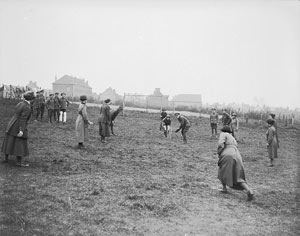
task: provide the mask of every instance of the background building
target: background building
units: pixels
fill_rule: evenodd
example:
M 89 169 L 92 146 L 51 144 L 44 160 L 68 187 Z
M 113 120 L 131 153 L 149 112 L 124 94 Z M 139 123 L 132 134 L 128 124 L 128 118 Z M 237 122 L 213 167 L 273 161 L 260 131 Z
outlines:
M 181 106 L 196 107 L 198 108 L 202 106 L 202 96 L 199 94 L 178 94 L 180 95 L 175 95 L 172 100 L 175 106 Z
M 93 97 L 92 88 L 88 85 L 88 81 L 67 75 L 65 75 L 59 79 L 55 78 L 55 81 L 56 82 L 52 83 L 52 89 L 54 93 L 57 92 L 61 93 L 65 92 L 68 97 L 74 97 L 78 98 L 82 95 L 86 95 L 89 99 Z
M 37 82 L 30 81 L 26 86 L 29 90 L 36 92 L 41 89 L 37 84 Z
M 99 95 L 99 100 L 102 101 L 103 101 L 109 98 L 113 103 L 119 100 L 122 100 L 122 96 L 116 93 L 115 89 L 113 89 L 110 87 L 108 88 L 103 92 Z
M 155 88 L 155 89 L 152 95 L 147 96 L 148 106 L 155 107 L 163 108 L 168 106 L 168 95 L 163 95 L 159 88 Z

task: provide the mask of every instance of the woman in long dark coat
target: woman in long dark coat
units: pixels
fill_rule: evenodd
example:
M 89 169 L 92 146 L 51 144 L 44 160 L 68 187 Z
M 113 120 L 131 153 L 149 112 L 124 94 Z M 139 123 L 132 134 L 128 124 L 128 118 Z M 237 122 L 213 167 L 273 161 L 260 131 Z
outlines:
M 4 163 L 8 163 L 8 156 L 13 155 L 17 157 L 17 166 L 29 166 L 28 164 L 22 163 L 22 157 L 29 156 L 28 141 L 28 135 L 27 124 L 29 119 L 31 115 L 31 110 L 30 101 L 34 99 L 35 97 L 33 92 L 29 91 L 23 95 L 24 99 L 23 101 L 19 102 L 16 106 L 15 114 L 13 116 L 10 120 L 6 129 L 1 151 L 5 154 L 5 158 Z
M 222 131 L 219 138 L 218 145 L 218 149 L 219 159 L 218 164 L 219 168 L 218 173 L 218 177 L 221 182 L 223 186 L 221 193 L 227 193 L 227 186 L 234 189 L 239 190 L 246 190 L 248 198 L 248 200 L 252 200 L 254 195 L 252 190 L 249 187 L 246 182 L 244 168 L 241 156 L 239 151 L 237 148 L 237 143 L 235 139 L 232 135 L 231 127 L 226 125 L 220 130 Z
M 110 109 L 109 105 L 111 100 L 110 99 L 106 99 L 104 102 L 104 103 L 100 108 L 100 116 L 98 121 L 99 123 L 99 134 L 101 138 L 101 142 L 106 143 L 105 138 L 110 136 L 110 128 L 111 120 L 110 113 Z

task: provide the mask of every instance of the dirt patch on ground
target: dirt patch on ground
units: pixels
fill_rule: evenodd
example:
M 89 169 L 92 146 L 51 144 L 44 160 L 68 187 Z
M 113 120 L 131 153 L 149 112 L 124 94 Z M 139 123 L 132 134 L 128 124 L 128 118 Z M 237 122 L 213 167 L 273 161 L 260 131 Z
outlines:
M 280 128 L 281 147 L 274 168 L 266 168 L 268 162 L 265 141 L 265 127 L 241 124 L 239 148 L 243 158 L 248 182 L 255 192 L 255 199 L 251 202 L 247 202 L 245 192 L 231 190 L 225 195 L 218 192 L 220 184 L 217 178 L 217 170 L 216 139 L 210 137 L 210 130 L 208 118 L 190 118 L 193 126 L 188 133 L 188 144 L 184 145 L 179 134 L 173 133 L 171 140 L 164 137 L 159 130 L 159 115 L 136 111 L 126 112 L 125 116 L 120 115 L 116 120 L 115 129 L 117 136 L 110 137 L 107 144 L 100 143 L 97 124 L 90 127 L 90 140 L 86 150 L 77 150 L 74 129 L 76 116 L 76 105 L 69 109 L 69 119 L 66 125 L 30 121 L 29 127 L 30 139 L 30 157 L 25 159 L 31 164 L 29 168 L 15 168 L 15 157 L 10 157 L 9 164 L 0 164 L 0 235 L 7 236 L 23 235 L 34 236 L 51 235 L 55 236 L 66 235 L 100 235 L 104 236 L 119 235 L 178 235 L 182 236 L 211 235 L 299 235 L 299 127 Z M 2 144 L 6 125 L 13 112 L 13 105 L 1 105 L 1 113 L 0 140 Z M 96 122 L 100 108 L 89 108 L 90 119 Z M 172 117 L 173 126 L 177 128 L 178 122 Z

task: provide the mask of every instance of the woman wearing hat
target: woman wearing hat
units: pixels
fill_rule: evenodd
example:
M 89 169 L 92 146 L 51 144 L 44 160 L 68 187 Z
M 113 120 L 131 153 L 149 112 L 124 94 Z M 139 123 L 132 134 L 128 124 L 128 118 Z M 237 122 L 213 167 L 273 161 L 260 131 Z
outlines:
M 28 121 L 31 115 L 30 101 L 35 98 L 33 91 L 29 91 L 23 94 L 24 100 L 18 103 L 16 106 L 15 112 L 13 116 L 10 120 L 6 129 L 1 151 L 5 154 L 5 158 L 4 163 L 8 163 L 8 156 L 13 155 L 17 157 L 17 166 L 24 167 L 29 165 L 22 162 L 22 157 L 29 156 L 28 141 L 28 132 L 27 127 Z
M 268 120 L 267 118 L 268 129 L 266 133 L 267 144 L 269 159 L 270 159 L 270 163 L 267 167 L 271 167 L 275 166 L 273 164 L 274 158 L 276 158 L 278 157 L 277 152 L 278 147 L 277 132 L 275 127 L 274 126 L 275 121 L 271 118 L 269 118 Z
M 101 138 L 101 142 L 103 143 L 107 142 L 105 140 L 105 138 L 110 136 L 110 126 L 111 120 L 110 113 L 110 109 L 109 105 L 111 101 L 110 99 L 106 99 L 104 102 L 104 103 L 100 108 L 100 116 L 98 121 L 99 123 L 99 134 Z
M 223 187 L 221 190 L 222 193 L 227 193 L 227 186 L 234 189 L 239 190 L 246 190 L 248 199 L 249 201 L 253 199 L 253 191 L 249 187 L 246 182 L 244 168 L 241 156 L 239 151 L 237 148 L 237 143 L 233 136 L 232 137 L 232 132 L 230 126 L 225 125 L 221 130 L 222 131 L 219 138 L 218 145 L 218 149 L 219 159 L 218 164 L 219 168 L 218 173 L 218 177 L 221 182 Z
M 88 131 L 88 125 L 94 124 L 90 121 L 89 120 L 87 112 L 87 105 L 86 107 L 87 98 L 85 95 L 81 95 L 80 98 L 81 103 L 78 108 L 78 116 L 76 120 L 75 127 L 76 132 L 76 136 L 78 143 L 77 149 L 83 149 L 84 147 L 83 143 L 88 141 L 89 140 Z

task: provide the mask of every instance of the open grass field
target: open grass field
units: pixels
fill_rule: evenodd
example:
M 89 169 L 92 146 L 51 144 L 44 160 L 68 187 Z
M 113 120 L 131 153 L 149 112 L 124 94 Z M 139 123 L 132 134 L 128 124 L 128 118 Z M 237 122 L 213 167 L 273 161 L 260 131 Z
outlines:
M 246 235 L 295 236 L 300 232 L 299 204 L 300 198 L 299 165 L 300 161 L 299 140 L 300 126 L 279 128 L 280 142 L 279 157 L 273 168 L 266 167 L 268 163 L 265 135 L 266 127 L 241 123 L 239 150 L 243 157 L 248 184 L 254 190 L 255 198 L 252 202 L 246 202 L 246 193 L 229 189 L 229 194 L 219 193 L 220 184 L 217 175 L 216 139 L 210 137 L 210 128 L 208 119 L 191 117 L 192 126 L 188 134 L 188 145 L 183 145 L 180 134 L 173 133 L 171 140 L 164 137 L 159 130 L 159 115 L 136 111 L 126 111 L 124 116 L 118 115 L 115 124 L 115 136 L 108 138 L 108 143 L 101 143 L 98 134 L 98 125 L 90 126 L 90 139 L 86 150 L 77 150 L 74 130 L 77 105 L 73 105 L 69 108 L 67 125 L 51 124 L 45 122 L 35 122 L 31 119 L 29 125 L 29 136 L 30 156 L 24 159 L 31 165 L 27 168 L 15 167 L 15 157 L 10 157 L 9 164 L 0 164 L 0 236 L 7 236 L 140 236 L 161 235 L 165 236 Z M 0 143 L 3 141 L 5 127 L 13 113 L 14 105 L 1 105 Z M 99 108 L 88 107 L 90 119 L 96 123 L 98 116 Z M 173 130 L 179 126 L 177 121 L 172 117 Z

